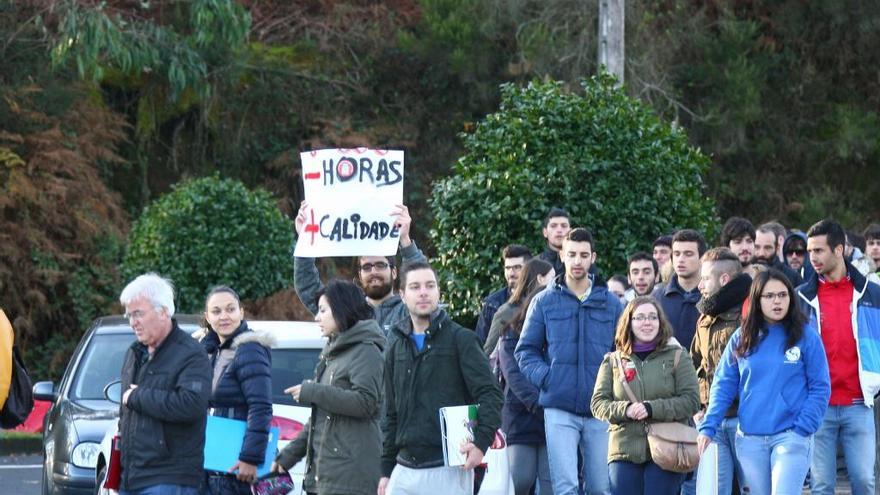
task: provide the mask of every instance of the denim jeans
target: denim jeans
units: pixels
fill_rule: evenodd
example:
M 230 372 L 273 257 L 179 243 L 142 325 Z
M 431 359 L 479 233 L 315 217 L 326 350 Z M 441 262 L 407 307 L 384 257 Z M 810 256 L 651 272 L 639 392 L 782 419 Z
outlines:
M 624 461 L 614 461 L 609 464 L 609 471 L 612 495 L 676 495 L 679 491 L 686 474 L 667 471 L 662 469 L 651 461 L 642 464 L 638 464 Z
M 546 445 L 526 444 L 508 444 L 507 448 L 510 472 L 516 495 L 529 495 L 534 484 L 536 493 L 543 495 L 553 495 Z
M 738 424 L 738 417 L 723 418 L 713 441 L 717 444 L 718 452 L 717 481 L 718 493 L 726 495 L 732 493 L 734 479 L 743 480 L 742 470 L 736 455 L 735 441 Z M 681 495 L 696 495 L 696 474 L 682 485 Z M 701 425 L 697 424 L 697 429 Z
M 825 414 L 823 421 L 815 435 L 815 453 L 811 467 L 811 495 L 834 495 L 836 482 L 836 460 L 838 439 L 842 445 L 848 475 L 853 495 L 874 495 L 875 484 L 874 471 L 876 449 L 874 414 L 870 407 L 859 404 L 847 406 L 829 406 Z
M 736 449 L 743 473 L 743 477 L 741 489 L 742 493 L 784 495 L 798 495 L 802 493 L 805 478 L 810 466 L 813 450 L 813 436 L 802 436 L 790 429 L 774 435 L 746 435 L 739 431 L 736 438 Z
M 608 424 L 595 418 L 573 414 L 559 409 L 546 408 L 544 412 L 546 444 L 554 495 L 579 495 L 577 464 L 579 449 L 583 458 L 584 495 L 610 494 L 610 488 L 607 459 L 608 451 Z
M 120 490 L 118 495 L 199 495 L 199 488 L 187 486 L 170 484 L 159 484 L 136 490 Z

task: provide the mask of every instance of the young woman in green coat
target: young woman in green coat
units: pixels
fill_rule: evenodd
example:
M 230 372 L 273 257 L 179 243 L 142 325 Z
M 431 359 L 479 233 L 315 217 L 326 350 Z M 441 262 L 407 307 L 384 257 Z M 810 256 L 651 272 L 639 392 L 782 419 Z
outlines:
M 699 410 L 697 375 L 688 354 L 672 336 L 673 332 L 658 303 L 651 296 L 639 296 L 627 305 L 618 321 L 615 339 L 616 351 L 607 355 L 600 367 L 591 403 L 593 417 L 609 422 L 609 474 L 612 493 L 624 495 L 645 494 L 659 495 L 679 493 L 684 474 L 663 470 L 651 460 L 646 431 L 647 423 L 678 421 L 684 423 Z M 625 379 L 640 402 L 631 402 L 620 379 Z M 624 369 L 623 378 L 614 356 L 619 356 Z
M 322 495 L 375 495 L 381 474 L 380 460 L 382 447 L 379 423 L 384 367 L 383 353 L 385 338 L 361 289 L 349 281 L 333 280 L 318 295 L 318 310 L 315 320 L 328 340 L 316 369 L 315 378 L 286 389 L 302 405 L 311 406 L 312 414 L 300 435 L 279 453 L 273 465 L 274 471 L 288 471 L 305 456 L 307 464 L 303 487 L 307 493 Z

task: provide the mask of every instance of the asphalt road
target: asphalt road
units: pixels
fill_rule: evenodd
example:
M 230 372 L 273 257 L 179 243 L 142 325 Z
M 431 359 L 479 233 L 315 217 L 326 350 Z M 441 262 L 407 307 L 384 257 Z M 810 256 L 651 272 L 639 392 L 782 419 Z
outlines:
M 0 492 L 5 494 L 28 495 L 40 495 L 40 480 L 42 456 L 38 455 L 12 455 L 0 457 Z

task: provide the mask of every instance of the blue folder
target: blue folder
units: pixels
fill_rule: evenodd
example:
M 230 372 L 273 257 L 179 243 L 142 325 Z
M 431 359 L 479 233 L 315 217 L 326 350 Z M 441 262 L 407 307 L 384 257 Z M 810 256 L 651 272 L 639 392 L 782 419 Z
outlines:
M 208 416 L 207 421 L 204 454 L 204 470 L 226 472 L 237 463 L 246 430 L 246 422 L 217 416 Z M 257 477 L 262 477 L 268 474 L 278 450 L 279 431 L 278 427 L 271 427 L 269 433 L 269 437 L 263 462 L 257 466 Z

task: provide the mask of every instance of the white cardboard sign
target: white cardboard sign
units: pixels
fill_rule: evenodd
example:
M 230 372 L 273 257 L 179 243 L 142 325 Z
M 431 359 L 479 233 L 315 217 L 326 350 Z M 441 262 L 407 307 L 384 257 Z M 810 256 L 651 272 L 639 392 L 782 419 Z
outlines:
M 400 233 L 394 224 L 396 219 L 392 214 L 396 206 L 403 203 L 404 154 L 401 150 L 379 150 L 364 148 L 349 149 L 325 149 L 301 153 L 305 200 L 309 207 L 306 213 L 306 223 L 296 245 L 295 256 L 307 257 L 360 256 L 388 256 L 397 254 Z

